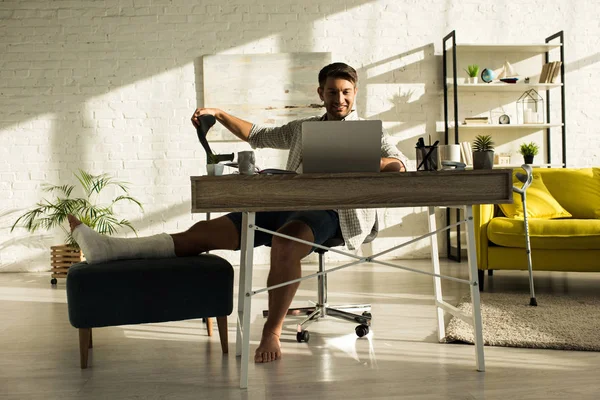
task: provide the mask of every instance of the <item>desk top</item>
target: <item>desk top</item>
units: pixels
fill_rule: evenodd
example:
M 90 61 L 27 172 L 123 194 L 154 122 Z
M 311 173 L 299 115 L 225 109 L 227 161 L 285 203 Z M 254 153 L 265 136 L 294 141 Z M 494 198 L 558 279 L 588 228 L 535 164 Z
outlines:
M 512 203 L 512 169 L 495 169 L 489 170 L 414 172 L 396 173 L 392 172 L 280 175 L 257 175 L 191 176 L 192 212 L 273 211 L 405 207 Z

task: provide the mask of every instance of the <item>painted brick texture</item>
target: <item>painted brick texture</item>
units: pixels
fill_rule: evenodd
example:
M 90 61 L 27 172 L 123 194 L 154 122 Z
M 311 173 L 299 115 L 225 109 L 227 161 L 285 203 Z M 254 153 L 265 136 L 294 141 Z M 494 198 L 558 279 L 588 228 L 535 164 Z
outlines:
M 571 166 L 599 165 L 598 90 L 600 34 L 596 1 L 533 0 L 509 7 L 483 0 L 464 2 L 397 0 L 350 0 L 342 2 L 315 0 L 305 3 L 288 0 L 215 0 L 203 1 L 165 0 L 43 1 L 15 0 L 0 3 L 0 271 L 49 271 L 49 246 L 62 243 L 61 231 L 30 234 L 21 228 L 9 233 L 15 218 L 42 198 L 41 185 L 45 182 L 58 184 L 75 183 L 72 172 L 80 168 L 95 173 L 108 173 L 130 182 L 131 194 L 145 204 L 143 214 L 134 207 L 118 208 L 119 215 L 132 221 L 142 235 L 182 231 L 205 216 L 189 214 L 189 176 L 205 174 L 205 157 L 189 120 L 194 108 L 203 104 L 201 57 L 206 54 L 294 52 L 332 52 L 334 60 L 347 62 L 359 69 L 358 111 L 364 117 L 381 119 L 401 151 L 414 160 L 414 144 L 419 136 L 431 134 L 434 140 L 442 137 L 441 37 L 455 29 L 462 42 L 511 43 L 543 42 L 544 37 L 563 29 L 566 38 L 568 140 L 567 151 Z M 427 230 L 425 208 L 380 211 L 382 238 L 363 251 L 377 251 L 388 245 L 405 242 Z M 397 253 L 397 257 L 428 257 L 429 247 L 426 240 Z M 244 143 L 214 143 L 217 152 L 235 152 L 249 148 Z M 269 164 L 284 162 L 281 153 L 263 150 L 257 155 Z M 258 263 L 268 263 L 268 251 L 261 249 L 256 253 Z M 239 262 L 235 252 L 218 252 L 233 262 Z

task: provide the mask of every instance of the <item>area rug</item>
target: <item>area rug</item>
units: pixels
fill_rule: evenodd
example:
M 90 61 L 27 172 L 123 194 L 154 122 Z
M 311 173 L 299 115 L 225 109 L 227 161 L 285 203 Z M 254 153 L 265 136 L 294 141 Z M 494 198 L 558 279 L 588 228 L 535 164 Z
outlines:
M 593 351 L 600 351 L 600 297 L 583 297 L 559 295 L 536 295 L 538 307 L 529 306 L 529 293 L 510 294 L 482 292 L 481 303 L 484 345 L 495 346 L 572 350 Z M 452 317 L 446 331 L 446 342 L 473 343 L 473 331 L 471 326 L 456 317 Z M 457 308 L 469 314 L 471 310 L 470 297 L 461 300 Z

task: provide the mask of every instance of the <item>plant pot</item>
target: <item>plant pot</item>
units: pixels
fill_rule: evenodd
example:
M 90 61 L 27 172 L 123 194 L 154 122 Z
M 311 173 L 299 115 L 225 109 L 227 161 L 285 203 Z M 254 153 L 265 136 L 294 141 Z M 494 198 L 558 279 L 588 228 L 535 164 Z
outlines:
M 477 84 L 478 82 L 478 77 L 468 77 L 467 79 L 467 83 L 470 84 Z
M 533 164 L 534 156 L 532 155 L 527 155 L 529 156 L 524 156 L 524 163 L 527 164 Z
M 80 249 L 74 246 L 68 245 L 51 246 L 51 283 L 56 284 L 56 278 L 66 278 L 69 268 L 74 264 L 84 261 L 86 261 Z
M 210 176 L 219 176 L 223 175 L 224 169 L 224 164 L 207 164 L 207 175 Z
M 492 169 L 494 164 L 494 151 L 473 151 L 473 170 L 480 169 Z

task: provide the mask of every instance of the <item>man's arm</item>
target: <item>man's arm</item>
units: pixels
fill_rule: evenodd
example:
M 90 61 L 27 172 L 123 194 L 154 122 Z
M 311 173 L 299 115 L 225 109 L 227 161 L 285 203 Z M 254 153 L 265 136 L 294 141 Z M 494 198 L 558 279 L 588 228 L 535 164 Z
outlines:
M 405 165 L 399 160 L 395 158 L 391 158 L 386 157 L 382 158 L 381 157 L 380 167 L 380 171 L 383 172 L 405 172 L 406 170 Z
M 198 108 L 194 113 L 191 120 L 196 129 L 199 125 L 198 118 L 199 116 L 208 114 L 212 115 L 226 128 L 240 139 L 247 142 L 253 124 L 249 122 L 236 117 L 227 113 L 222 110 L 214 108 Z

